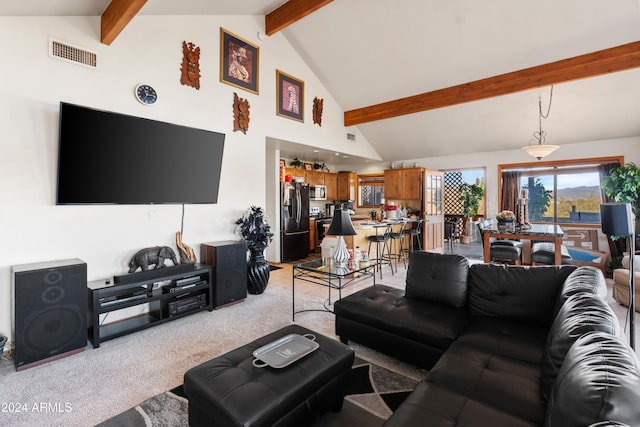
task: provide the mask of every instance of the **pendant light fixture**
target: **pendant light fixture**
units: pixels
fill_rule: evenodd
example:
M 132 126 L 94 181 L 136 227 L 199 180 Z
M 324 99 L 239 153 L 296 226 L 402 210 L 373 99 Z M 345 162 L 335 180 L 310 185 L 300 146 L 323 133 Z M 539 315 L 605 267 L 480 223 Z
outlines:
M 559 146 L 555 145 L 545 144 L 546 132 L 542 128 L 542 118 L 548 118 L 550 112 L 553 93 L 553 86 L 551 86 L 549 104 L 546 115 L 543 115 L 542 110 L 541 98 L 539 95 L 539 130 L 533 133 L 535 139 L 529 140 L 529 145 L 522 148 L 525 152 L 539 160 L 547 156 L 559 148 Z

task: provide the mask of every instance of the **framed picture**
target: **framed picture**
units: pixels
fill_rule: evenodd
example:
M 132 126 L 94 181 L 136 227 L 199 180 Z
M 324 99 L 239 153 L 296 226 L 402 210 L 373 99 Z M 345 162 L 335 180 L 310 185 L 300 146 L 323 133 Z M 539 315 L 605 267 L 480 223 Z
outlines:
M 220 54 L 220 81 L 256 94 L 258 94 L 259 66 L 259 47 L 220 27 L 220 39 L 221 43 Z
M 304 167 L 306 171 L 312 171 L 313 169 L 313 164 L 311 163 L 304 163 Z
M 303 113 L 304 107 L 304 82 L 279 70 L 276 70 L 277 92 L 277 99 L 276 114 L 280 116 L 285 117 L 302 122 L 304 122 L 304 117 Z
M 286 167 L 285 161 L 284 159 L 280 159 L 279 162 L 279 166 L 282 167 Z

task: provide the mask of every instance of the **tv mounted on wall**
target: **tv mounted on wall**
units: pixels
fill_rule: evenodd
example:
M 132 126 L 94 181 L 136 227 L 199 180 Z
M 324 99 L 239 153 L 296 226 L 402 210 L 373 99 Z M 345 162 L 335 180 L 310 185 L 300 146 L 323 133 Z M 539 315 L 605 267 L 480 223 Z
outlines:
M 111 112 L 61 102 L 56 204 L 60 205 L 79 204 L 194 204 L 217 203 L 225 135 L 221 133 L 188 127 Z

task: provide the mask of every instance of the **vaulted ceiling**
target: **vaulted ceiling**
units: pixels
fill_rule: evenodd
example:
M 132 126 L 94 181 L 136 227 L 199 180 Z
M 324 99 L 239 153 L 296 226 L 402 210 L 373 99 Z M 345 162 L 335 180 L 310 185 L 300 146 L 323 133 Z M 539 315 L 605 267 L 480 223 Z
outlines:
M 135 25 L 134 15 L 266 15 L 265 33 L 281 31 L 312 69 L 345 111 L 345 125 L 356 125 L 384 160 L 401 160 L 464 153 L 518 149 L 529 142 L 538 128 L 538 103 L 541 96 L 544 111 L 549 102 L 549 86 L 555 83 L 550 116 L 542 122 L 549 143 L 560 145 L 578 142 L 640 135 L 640 0 L 617 0 L 613 3 L 599 0 L 539 0 L 535 2 L 515 2 L 511 0 L 459 0 L 444 2 L 432 0 L 289 0 L 148 0 L 58 0 L 44 3 L 37 0 L 23 0 L 0 4 L 0 15 L 71 15 L 102 16 L 103 43 L 110 43 L 129 25 Z

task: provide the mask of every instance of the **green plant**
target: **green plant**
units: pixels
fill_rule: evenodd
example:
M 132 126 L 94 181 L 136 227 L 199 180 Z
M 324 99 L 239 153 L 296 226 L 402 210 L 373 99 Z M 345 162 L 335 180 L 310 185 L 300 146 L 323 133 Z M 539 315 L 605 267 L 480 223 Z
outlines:
M 463 208 L 462 213 L 465 218 L 465 234 L 470 235 L 469 231 L 470 219 L 477 215 L 480 203 L 484 195 L 484 190 L 482 186 L 475 184 L 462 183 L 458 188 L 460 195 L 458 200 L 463 203 Z
M 314 170 L 324 170 L 326 166 L 325 165 L 324 163 L 320 163 L 314 162 L 313 167 Z
M 304 164 L 302 161 L 300 161 L 296 156 L 291 162 L 291 166 L 295 168 L 303 168 Z
M 625 203 L 630 203 L 636 219 L 640 219 L 640 171 L 634 163 L 630 163 L 613 170 L 610 175 L 604 178 L 601 185 L 606 195 L 609 196 L 612 202 Z
M 242 236 L 242 240 L 246 242 L 250 248 L 263 249 L 269 245 L 273 238 L 274 233 L 272 232 L 261 207 L 251 206 L 243 216 L 236 220 L 236 232 Z
M 546 190 L 540 179 L 531 177 L 529 179 L 528 185 L 523 186 L 523 188 L 528 189 L 528 208 L 529 216 L 532 220 L 536 221 L 544 218 L 547 210 L 551 204 L 553 193 L 551 190 Z

